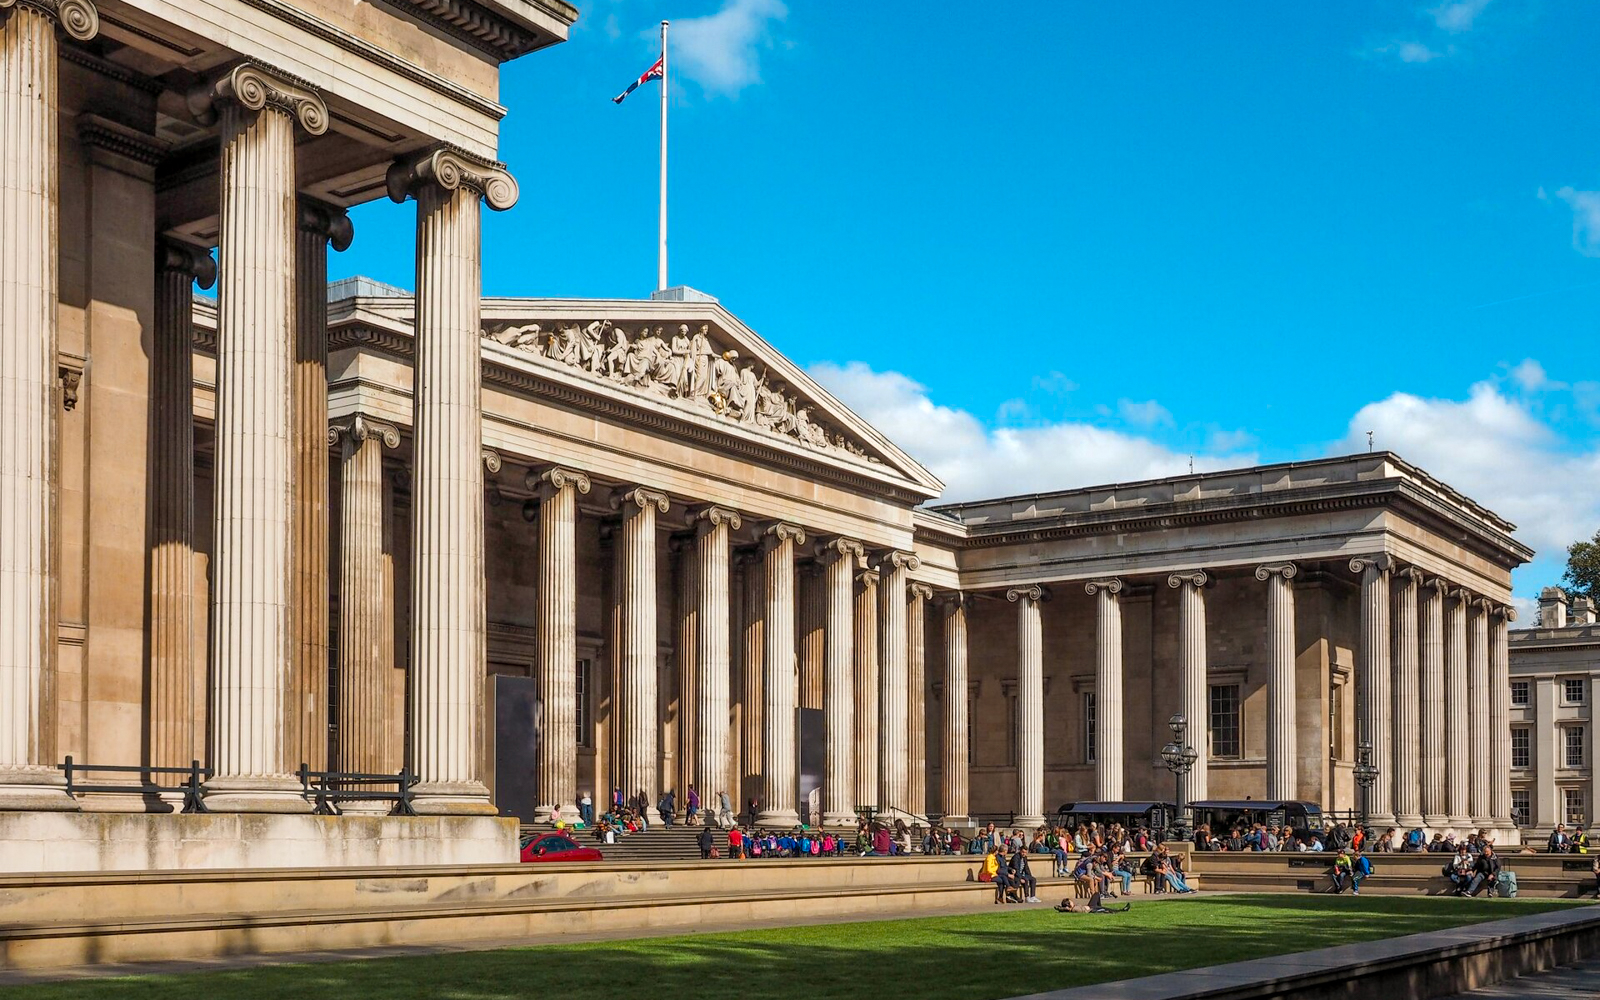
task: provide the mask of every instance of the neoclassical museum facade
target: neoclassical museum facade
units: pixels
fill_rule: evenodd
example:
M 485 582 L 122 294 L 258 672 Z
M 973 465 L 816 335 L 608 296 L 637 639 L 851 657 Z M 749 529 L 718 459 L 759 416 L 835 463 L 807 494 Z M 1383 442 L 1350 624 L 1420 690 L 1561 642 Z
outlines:
M 1510 830 L 1509 571 L 1532 556 L 1509 523 L 1389 452 L 939 505 L 942 483 L 712 299 L 680 289 L 645 300 L 484 299 L 480 292 L 480 213 L 518 200 L 514 176 L 497 160 L 499 64 L 562 39 L 577 12 L 560 0 L 404 0 L 355 8 L 312 0 L 0 0 L 0 412 L 0 845 L 8 869 L 512 860 L 516 827 L 610 790 L 757 799 L 761 822 L 849 824 L 862 806 L 897 815 L 1038 822 L 1066 801 L 1172 798 L 1159 751 L 1178 712 L 1199 755 L 1185 798 L 1301 799 L 1353 809 L 1357 748 L 1368 744 L 1379 775 L 1368 804 L 1379 823 Z M 415 204 L 416 294 L 360 279 L 326 285 L 327 252 L 356 240 L 344 209 L 380 197 Z M 296 772 L 412 774 L 415 817 L 351 802 L 342 816 L 315 815 Z M 188 811 L 158 776 L 203 766 L 202 811 Z M 98 791 L 70 794 L 61 763 L 135 768 L 90 775 Z

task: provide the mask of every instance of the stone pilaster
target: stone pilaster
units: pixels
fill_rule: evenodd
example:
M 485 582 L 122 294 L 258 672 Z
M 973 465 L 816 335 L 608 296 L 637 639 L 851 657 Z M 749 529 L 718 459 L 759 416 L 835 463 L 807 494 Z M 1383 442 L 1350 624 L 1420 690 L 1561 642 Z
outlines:
M 643 792 L 653 819 L 658 793 L 658 772 L 659 713 L 657 675 L 657 514 L 667 512 L 670 503 L 664 494 L 643 488 L 620 491 L 612 498 L 613 507 L 622 510 L 621 544 L 621 638 L 619 679 L 621 732 L 618 746 L 617 781 L 628 799 Z
M 205 756 L 203 735 L 196 723 L 203 720 L 206 697 L 204 667 L 197 666 L 194 647 L 195 601 L 193 573 L 195 518 L 194 474 L 193 363 L 194 336 L 192 296 L 195 282 L 210 288 L 217 274 L 209 252 L 165 241 L 156 250 L 157 276 L 154 332 L 152 336 L 150 470 L 151 483 L 150 598 L 149 762 L 154 766 L 185 766 Z
M 800 821 L 796 807 L 798 755 L 796 737 L 796 711 L 798 703 L 798 681 L 795 651 L 795 545 L 805 543 L 805 532 L 797 526 L 781 523 L 769 526 L 763 536 L 764 572 L 766 588 L 765 675 L 764 798 L 759 818 L 764 826 L 791 827 Z
M 730 533 L 739 529 L 743 521 L 737 512 L 716 506 L 701 509 L 696 518 L 698 690 L 694 693 L 699 723 L 695 730 L 696 768 L 702 802 L 712 813 L 719 794 L 728 790 L 732 801 L 728 770 L 728 733 L 730 662 Z
M 1493 754 L 1493 743 L 1498 742 L 1499 730 L 1492 729 L 1490 721 L 1492 693 L 1490 685 L 1489 620 L 1492 606 L 1484 598 L 1469 601 L 1467 612 L 1467 651 L 1468 730 L 1475 742 L 1483 739 L 1486 733 L 1491 745 L 1491 759 Z M 1491 798 L 1492 770 L 1481 765 L 1481 759 L 1469 771 L 1469 811 L 1474 827 L 1486 828 L 1493 825 Z
M 1418 586 L 1422 575 L 1412 567 L 1395 571 L 1391 578 L 1391 661 L 1394 682 L 1392 692 L 1393 743 L 1388 761 L 1378 761 L 1379 768 L 1388 767 L 1392 773 L 1393 804 L 1397 825 L 1408 831 L 1423 824 L 1421 782 L 1422 747 L 1421 736 L 1421 686 L 1419 665 Z
M 577 612 L 576 551 L 577 495 L 591 492 L 590 478 L 582 472 L 556 467 L 528 473 L 527 482 L 538 503 L 539 561 L 536 628 L 538 645 L 537 684 L 543 707 L 544 728 L 537 761 L 538 801 L 535 814 L 538 822 L 547 822 L 555 808 L 573 808 L 576 801 L 577 744 Z
M 878 611 L 879 572 L 868 568 L 857 576 L 860 586 L 856 593 L 854 620 L 854 730 L 855 802 L 858 807 L 879 805 L 878 764 L 879 742 L 878 724 L 879 710 Z
M 914 582 L 909 585 L 908 624 L 908 763 L 909 777 L 908 782 L 910 811 L 918 815 L 927 815 L 928 809 L 927 776 L 926 623 L 927 602 L 934 596 L 930 586 Z
M 54 586 L 54 495 L 56 487 L 55 387 L 57 376 L 58 217 L 59 182 L 57 24 L 70 37 L 85 42 L 98 32 L 98 12 L 85 0 L 64 0 L 59 5 L 21 0 L 0 0 L 0 235 L 0 401 L 5 443 L 0 449 L 0 655 L 0 809 L 76 809 L 56 769 L 45 695 L 51 684 L 56 661 Z
M 327 110 L 319 96 L 291 78 L 246 62 L 189 95 L 190 107 L 203 122 L 220 113 L 221 125 L 214 531 L 212 566 L 212 778 L 207 784 L 207 807 L 214 811 L 310 811 L 297 779 L 289 775 L 283 721 L 289 707 L 283 704 L 295 658 L 292 606 L 295 564 L 291 498 L 294 489 L 293 362 L 296 286 L 295 127 L 317 136 L 328 128 Z M 326 423 L 317 432 L 325 441 Z
M 907 624 L 907 590 L 910 572 L 918 567 L 920 561 L 910 553 L 889 550 L 875 560 L 880 575 L 879 598 L 879 710 L 879 808 L 885 810 L 909 810 L 908 735 L 908 699 L 909 675 Z
M 339 698 L 336 770 L 348 772 L 382 773 L 392 758 L 391 742 L 398 742 L 400 729 L 391 717 L 390 677 L 394 666 L 394 626 L 384 547 L 384 484 L 382 452 L 399 446 L 400 438 L 397 428 L 358 415 L 324 433 L 329 442 L 341 445 L 340 559 L 339 564 L 340 623 L 337 674 Z
M 1298 571 L 1294 563 L 1260 565 L 1255 571 L 1256 579 L 1267 583 L 1267 622 L 1265 642 L 1269 667 L 1266 776 L 1267 800 L 1297 799 L 1296 677 L 1295 611 L 1292 580 Z
M 699 638 L 700 606 L 699 560 L 694 533 L 686 532 L 670 535 L 668 543 L 671 568 L 671 600 L 674 633 L 672 654 L 665 663 L 660 679 L 660 692 L 663 754 L 660 773 L 663 790 L 675 790 L 677 804 L 686 808 L 689 787 L 700 788 L 696 768 L 698 749 Z M 673 760 L 669 748 L 675 748 L 677 756 Z
M 481 432 L 481 202 L 501 211 L 516 203 L 517 186 L 501 165 L 475 160 L 452 149 L 434 148 L 392 165 L 388 174 L 388 193 L 396 203 L 415 196 L 417 205 L 413 446 L 414 450 L 412 583 L 411 762 L 418 777 L 416 809 L 429 814 L 492 814 L 495 810 L 482 778 L 484 685 L 485 681 L 484 481 Z
M 1169 587 L 1178 590 L 1179 620 L 1178 656 L 1180 673 L 1179 685 L 1182 711 L 1188 723 L 1187 739 L 1197 752 L 1192 770 L 1179 778 L 1185 804 L 1206 799 L 1208 784 L 1209 736 L 1208 663 L 1206 609 L 1204 589 L 1209 580 L 1205 571 L 1196 570 L 1191 572 L 1171 574 L 1168 578 Z
M 1420 603 L 1421 625 L 1420 707 L 1421 774 L 1420 781 L 1424 826 L 1442 830 L 1448 823 L 1446 789 L 1446 743 L 1444 605 L 1445 580 L 1430 578 L 1422 582 Z
M 849 826 L 855 822 L 854 737 L 854 575 L 863 550 L 860 542 L 840 537 L 820 546 L 819 556 L 826 578 L 824 689 L 823 701 L 826 748 L 823 790 L 823 823 L 828 826 Z
M 1490 792 L 1490 811 L 1494 826 L 1506 830 L 1512 830 L 1510 772 L 1511 766 L 1509 661 L 1508 654 L 1508 624 L 1516 618 L 1515 609 L 1507 606 L 1496 606 L 1490 612 L 1488 643 L 1489 674 Z
M 743 586 L 741 601 L 743 610 L 741 646 L 741 720 L 740 735 L 741 789 L 734 808 L 743 815 L 751 798 L 764 796 L 765 639 L 766 623 L 765 578 L 761 555 L 752 550 L 742 550 L 738 558 L 742 568 Z
M 1358 646 L 1357 679 L 1358 714 L 1357 719 L 1357 739 L 1371 742 L 1373 763 L 1378 769 L 1377 777 L 1368 794 L 1367 809 L 1371 822 L 1381 828 L 1393 824 L 1395 819 L 1390 792 L 1394 776 L 1391 764 L 1391 636 L 1389 583 L 1393 560 L 1385 554 L 1352 558 L 1349 564 L 1352 571 L 1361 576 L 1360 634 Z
M 1120 601 L 1118 596 L 1123 588 L 1123 582 L 1117 578 L 1085 583 L 1085 593 L 1096 598 L 1096 709 L 1097 713 L 1096 798 L 1102 801 L 1120 801 L 1124 799 L 1123 674 L 1123 651 Z
M 1018 607 L 1017 722 L 1017 778 L 1018 800 L 1014 824 L 1026 830 L 1043 823 L 1044 795 L 1044 704 L 1042 627 L 1040 607 L 1047 593 L 1041 586 L 1008 589 L 1005 597 Z
M 1457 588 L 1450 591 L 1446 606 L 1445 691 L 1445 739 L 1448 823 L 1464 834 L 1472 822 L 1470 808 L 1470 781 L 1469 736 L 1467 648 L 1467 613 L 1470 596 L 1466 590 Z
M 295 249 L 295 298 L 291 417 L 292 478 L 291 525 L 293 571 L 290 612 L 292 630 L 291 666 L 286 679 L 284 711 L 284 767 L 292 772 L 303 762 L 315 771 L 327 768 L 327 675 L 329 656 L 329 469 L 327 357 L 327 253 L 330 243 L 339 252 L 350 247 L 354 231 L 344 210 L 303 198 L 299 202 Z
M 944 825 L 963 826 L 969 824 L 969 767 L 967 755 L 970 722 L 968 710 L 967 596 L 957 593 L 938 602 L 943 613 L 944 667 L 944 733 L 941 741 L 942 755 L 941 777 L 942 781 L 941 805 L 944 812 Z

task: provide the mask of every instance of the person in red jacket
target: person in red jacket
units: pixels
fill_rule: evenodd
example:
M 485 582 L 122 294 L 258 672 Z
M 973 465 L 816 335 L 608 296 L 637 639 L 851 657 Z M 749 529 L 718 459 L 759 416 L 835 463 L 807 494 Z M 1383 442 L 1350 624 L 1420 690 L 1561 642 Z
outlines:
M 729 829 L 728 833 L 729 859 L 740 859 L 744 857 L 744 838 L 741 830 L 735 825 Z

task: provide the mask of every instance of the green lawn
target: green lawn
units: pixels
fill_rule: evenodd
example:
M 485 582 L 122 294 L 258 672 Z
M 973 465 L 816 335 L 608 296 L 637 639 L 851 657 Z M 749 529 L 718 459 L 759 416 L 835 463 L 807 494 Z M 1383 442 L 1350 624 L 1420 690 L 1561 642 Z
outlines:
M 1553 900 L 1479 900 L 1294 894 L 1237 896 L 1166 902 L 1135 902 L 1131 913 L 1111 915 L 1059 914 L 1047 908 L 1010 909 L 971 915 L 802 927 L 328 963 L 274 966 L 184 975 L 93 979 L 5 990 L 8 1000 L 298 998 L 444 998 L 448 1000 L 493 1000 L 548 995 L 577 998 L 594 994 L 696 1000 L 828 1000 L 869 996 L 876 1000 L 926 1000 L 943 997 L 985 1000 L 1437 929 L 1574 905 Z

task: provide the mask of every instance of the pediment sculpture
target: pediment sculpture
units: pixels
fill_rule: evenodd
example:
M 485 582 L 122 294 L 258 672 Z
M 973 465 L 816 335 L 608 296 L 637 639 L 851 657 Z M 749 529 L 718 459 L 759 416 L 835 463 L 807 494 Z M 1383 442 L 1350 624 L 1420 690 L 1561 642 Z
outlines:
M 743 361 L 736 349 L 721 349 L 713 343 L 708 323 L 692 331 L 689 324 L 679 324 L 670 336 L 664 326 L 640 326 L 630 338 L 627 330 L 605 319 L 582 323 L 557 323 L 547 331 L 538 323 L 511 325 L 483 334 L 487 339 L 644 393 L 701 406 L 726 419 L 788 437 L 816 450 L 844 453 L 869 462 L 880 462 L 838 430 L 814 418 L 813 406 L 751 362 Z

